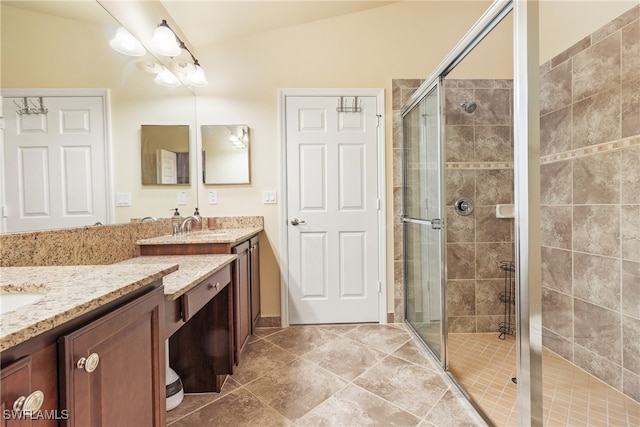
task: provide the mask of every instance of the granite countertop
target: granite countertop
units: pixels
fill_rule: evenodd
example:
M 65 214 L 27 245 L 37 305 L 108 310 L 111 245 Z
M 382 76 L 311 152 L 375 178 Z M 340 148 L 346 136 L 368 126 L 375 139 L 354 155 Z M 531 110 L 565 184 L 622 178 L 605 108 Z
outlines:
M 163 281 L 164 285 L 165 300 L 175 300 L 208 277 L 232 262 L 238 257 L 234 254 L 214 254 L 210 255 L 178 255 L 156 256 L 145 256 L 133 258 L 116 264 L 129 266 L 138 265 L 173 263 L 178 263 L 180 269 L 164 277 Z
M 5 292 L 31 292 L 40 290 L 47 291 L 46 296 L 38 301 L 3 314 L 0 323 L 0 352 L 7 349 L 80 316 L 145 286 L 177 270 L 179 265 L 168 257 L 163 262 L 152 264 L 130 264 L 34 267 L 0 267 L 0 284 Z
M 260 226 L 252 226 L 254 227 L 234 228 L 226 228 L 210 230 L 195 231 L 187 234 L 177 235 L 168 235 L 139 240 L 137 242 L 138 245 L 156 245 L 179 244 L 194 244 L 229 243 L 231 244 L 243 241 L 257 234 L 264 229 Z

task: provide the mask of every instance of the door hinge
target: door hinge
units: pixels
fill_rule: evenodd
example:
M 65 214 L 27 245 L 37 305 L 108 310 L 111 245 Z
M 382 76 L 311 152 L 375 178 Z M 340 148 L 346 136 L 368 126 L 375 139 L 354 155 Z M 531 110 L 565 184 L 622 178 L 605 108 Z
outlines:
M 379 127 L 380 125 L 380 120 L 383 116 L 379 114 L 377 114 L 376 117 L 377 118 L 377 122 L 376 126 Z
M 382 285 L 381 281 L 378 281 L 378 292 L 381 293 L 382 291 Z
M 381 200 L 378 198 L 376 202 L 377 202 L 377 210 L 379 211 L 381 208 Z
M 8 216 L 8 207 L 6 206 L 2 206 L 1 211 L 1 217 L 3 218 L 7 218 Z
M 0 130 L 4 130 L 5 128 L 5 121 L 4 117 L 0 117 Z

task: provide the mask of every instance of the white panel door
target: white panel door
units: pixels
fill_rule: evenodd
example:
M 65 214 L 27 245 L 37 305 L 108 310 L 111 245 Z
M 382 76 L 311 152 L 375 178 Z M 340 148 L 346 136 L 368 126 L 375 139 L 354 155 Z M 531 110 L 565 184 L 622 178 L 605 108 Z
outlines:
M 91 225 L 97 222 L 107 223 L 107 201 L 106 138 L 104 123 L 103 97 L 76 96 L 72 97 L 43 97 L 44 106 L 49 110 L 46 114 L 18 114 L 16 103 L 23 106 L 23 98 L 3 97 L 3 108 L 5 116 L 4 149 L 5 209 L 6 231 L 26 231 Z M 37 98 L 29 97 L 29 102 L 38 102 Z
M 157 180 L 158 184 L 178 184 L 177 165 L 177 154 L 174 152 L 162 149 L 156 149 L 157 175 Z
M 289 324 L 379 322 L 379 270 L 377 145 L 378 143 L 376 97 L 358 97 L 362 112 L 336 112 L 339 97 L 286 97 L 286 128 L 288 241 L 289 255 L 288 302 Z

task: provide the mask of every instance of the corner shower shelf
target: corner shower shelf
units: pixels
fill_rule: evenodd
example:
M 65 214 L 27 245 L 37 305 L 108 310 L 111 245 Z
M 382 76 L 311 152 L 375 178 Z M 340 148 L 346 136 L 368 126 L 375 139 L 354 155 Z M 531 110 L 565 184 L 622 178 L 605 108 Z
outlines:
M 514 282 L 515 264 L 511 261 L 500 261 L 500 268 L 504 273 L 504 290 L 499 295 L 500 301 L 504 303 L 504 319 L 499 325 L 499 338 L 504 340 L 507 335 L 514 335 L 515 333 L 512 322 L 512 305 L 515 305 L 515 280 Z

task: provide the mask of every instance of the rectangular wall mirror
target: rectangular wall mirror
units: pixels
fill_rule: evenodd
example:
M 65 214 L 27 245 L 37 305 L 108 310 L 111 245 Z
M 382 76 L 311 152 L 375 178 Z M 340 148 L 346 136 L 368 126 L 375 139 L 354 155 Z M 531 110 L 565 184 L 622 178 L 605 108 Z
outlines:
M 141 125 L 141 134 L 142 185 L 189 184 L 189 125 Z
M 202 125 L 201 129 L 203 158 L 203 184 L 250 184 L 249 149 L 249 127 L 245 125 Z

